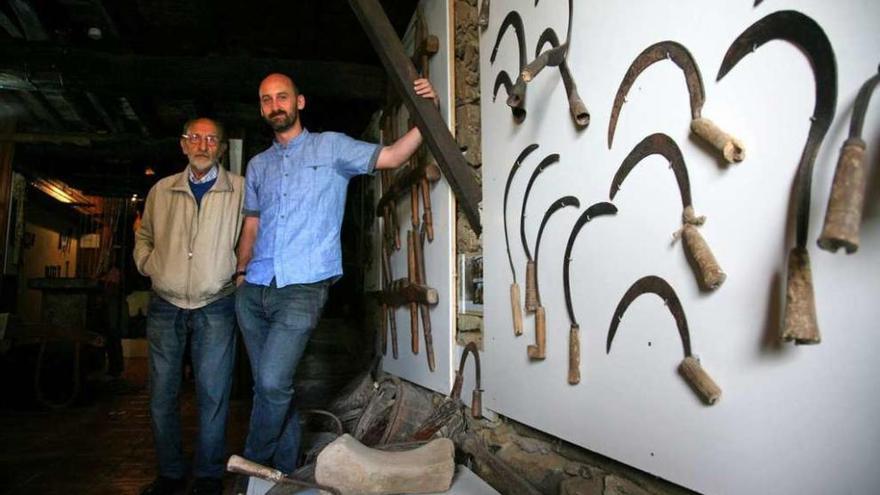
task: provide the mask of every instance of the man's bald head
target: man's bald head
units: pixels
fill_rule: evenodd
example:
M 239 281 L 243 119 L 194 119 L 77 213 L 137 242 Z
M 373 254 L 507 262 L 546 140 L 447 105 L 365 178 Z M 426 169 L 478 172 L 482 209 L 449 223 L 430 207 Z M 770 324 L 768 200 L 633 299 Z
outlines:
M 269 91 L 285 88 L 290 91 L 295 95 L 299 95 L 299 90 L 291 77 L 281 73 L 272 73 L 263 79 L 259 87 L 259 94 L 261 97 Z

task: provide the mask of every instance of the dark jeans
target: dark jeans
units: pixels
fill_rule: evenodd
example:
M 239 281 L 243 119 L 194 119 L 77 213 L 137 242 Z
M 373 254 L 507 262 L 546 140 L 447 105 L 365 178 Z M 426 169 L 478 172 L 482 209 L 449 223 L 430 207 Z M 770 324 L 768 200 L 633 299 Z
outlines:
M 147 321 L 147 335 L 149 342 L 150 376 L 150 407 L 160 475 L 172 478 L 184 478 L 187 472 L 182 450 L 180 417 L 178 397 L 182 378 L 183 360 L 187 337 L 191 336 L 191 355 L 196 384 L 199 424 L 194 473 L 195 477 L 222 477 L 225 471 L 225 435 L 236 343 L 235 327 L 234 296 L 229 295 L 201 308 L 189 310 L 179 308 L 154 294 L 149 305 Z
M 309 284 L 294 284 L 281 288 L 244 283 L 238 290 L 236 296 L 236 313 L 251 364 L 254 381 L 254 398 L 244 456 L 249 459 L 265 465 L 270 465 L 286 473 L 291 473 L 295 469 L 300 445 L 300 432 L 299 417 L 294 404 L 294 377 L 298 364 L 326 301 L 330 280 Z

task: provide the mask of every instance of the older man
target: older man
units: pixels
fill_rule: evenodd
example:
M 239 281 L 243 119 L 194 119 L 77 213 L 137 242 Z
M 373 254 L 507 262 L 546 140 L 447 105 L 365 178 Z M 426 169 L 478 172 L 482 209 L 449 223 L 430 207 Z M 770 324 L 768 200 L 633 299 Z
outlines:
M 181 381 L 184 351 L 189 338 L 196 385 L 199 428 L 193 472 L 196 477 L 191 494 L 221 494 L 225 455 L 225 432 L 236 343 L 233 275 L 236 265 L 235 248 L 240 230 L 244 188 L 244 179 L 221 168 L 217 163 L 225 148 L 222 125 L 209 119 L 199 118 L 186 123 L 179 144 L 190 162 L 183 171 L 160 180 L 149 192 L 140 228 L 136 235 L 134 258 L 139 272 L 151 278 L 153 291 L 147 318 L 150 371 L 150 409 L 160 475 L 141 493 L 148 495 L 181 493 L 186 486 L 187 464 L 183 456 L 178 398 Z
M 290 77 L 272 73 L 262 81 L 259 90 L 261 114 L 274 132 L 275 141 L 270 148 L 254 157 L 249 163 L 246 176 L 245 216 L 240 245 L 236 282 L 241 284 L 236 297 L 236 311 L 254 375 L 254 401 L 244 455 L 248 458 L 290 473 L 297 466 L 300 432 L 294 401 L 293 379 L 297 366 L 326 301 L 329 286 L 342 275 L 340 233 L 348 182 L 354 176 L 401 165 L 417 150 L 423 139 L 417 129 L 412 129 L 393 144 L 385 146 L 355 140 L 343 134 L 329 132 L 311 133 L 303 127 L 299 114 L 307 102 Z M 425 98 L 435 99 L 433 87 L 425 78 L 414 82 L 415 92 Z

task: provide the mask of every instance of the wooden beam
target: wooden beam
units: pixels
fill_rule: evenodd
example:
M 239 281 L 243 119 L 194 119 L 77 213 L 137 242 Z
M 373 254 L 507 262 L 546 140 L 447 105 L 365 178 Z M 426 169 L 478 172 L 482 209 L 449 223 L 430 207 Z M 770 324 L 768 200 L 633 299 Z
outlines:
M 417 73 L 381 6 L 377 0 L 348 0 L 383 64 L 393 86 L 402 97 L 411 117 L 417 125 L 455 195 L 460 206 L 474 231 L 479 234 L 481 230 L 478 205 L 481 200 L 481 190 L 474 176 L 474 172 L 464 159 L 460 150 L 438 110 L 431 102 L 415 94 L 411 83 L 417 78 Z
M 271 72 L 281 72 L 293 76 L 305 96 L 317 96 L 349 101 L 356 100 L 383 102 L 385 94 L 386 80 L 383 70 L 373 66 L 342 62 L 304 61 L 242 57 L 168 57 L 105 53 L 69 47 L 35 45 L 12 40 L 0 43 L 0 89 L 32 89 L 36 87 L 43 91 L 91 91 L 95 93 L 124 94 L 140 94 L 154 96 L 248 98 L 256 103 L 259 81 Z

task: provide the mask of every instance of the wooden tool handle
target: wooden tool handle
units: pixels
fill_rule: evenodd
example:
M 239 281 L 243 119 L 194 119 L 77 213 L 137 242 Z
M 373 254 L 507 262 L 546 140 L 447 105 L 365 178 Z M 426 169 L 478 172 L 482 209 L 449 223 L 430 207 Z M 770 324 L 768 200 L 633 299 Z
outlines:
M 420 221 L 419 214 L 419 188 L 418 184 L 413 184 L 411 187 L 410 199 L 411 201 L 411 222 L 413 230 L 417 230 L 419 226 Z
M 522 312 L 520 304 L 520 289 L 518 283 L 513 283 L 510 287 L 510 299 L 512 312 L 513 326 L 515 336 L 519 336 L 523 333 Z
M 683 243 L 695 272 L 699 285 L 705 290 L 714 290 L 721 286 L 726 279 L 726 275 L 719 265 L 710 248 L 695 225 L 685 224 L 682 230 Z
M 397 331 L 395 310 L 389 306 L 388 309 L 388 317 L 390 325 L 391 341 L 392 351 L 392 355 L 394 359 L 398 359 L 399 354 L 398 347 L 398 336 Z
M 433 219 L 430 191 L 430 184 L 426 176 L 421 181 L 420 187 L 422 195 L 423 215 L 423 222 L 425 226 L 425 230 L 428 241 L 432 242 L 434 238 Z
M 795 247 L 789 252 L 788 267 L 788 273 L 782 337 L 785 342 L 794 340 L 796 344 L 818 344 L 821 340 L 817 319 L 809 255 L 807 249 Z
M 860 238 L 860 227 L 864 202 L 866 181 L 867 174 L 864 166 L 865 142 L 857 138 L 848 138 L 844 144 L 841 150 L 826 211 L 823 230 L 818 240 L 818 244 L 821 249 L 835 253 L 841 247 L 845 248 L 847 254 L 852 254 L 858 250 Z
M 679 364 L 679 372 L 701 399 L 708 405 L 713 405 L 720 397 L 722 393 L 720 387 L 716 384 L 705 370 L 701 366 L 698 360 L 692 356 L 688 356 Z
M 536 345 L 529 345 L 527 350 L 529 359 L 534 359 L 541 360 L 545 359 L 546 335 L 546 330 L 545 311 L 542 306 L 538 306 L 535 310 L 535 323 Z
M 278 482 L 286 477 L 281 471 L 264 466 L 246 459 L 237 455 L 231 455 L 227 463 L 227 471 L 256 477 L 273 482 Z
M 380 308 L 380 321 L 379 336 L 380 346 L 383 355 L 387 355 L 388 333 L 388 308 L 386 304 L 382 304 Z
M 579 327 L 578 325 L 571 325 L 569 339 L 569 358 L 568 383 L 572 385 L 578 384 L 580 380 L 580 350 Z
M 743 143 L 738 139 L 724 132 L 710 120 L 705 118 L 698 118 L 691 121 L 691 128 L 694 133 L 703 139 L 719 151 L 728 163 L 740 162 L 744 160 L 745 156 L 745 149 Z
M 526 267 L 526 286 L 525 305 L 525 309 L 530 312 L 534 312 L 538 306 L 537 301 L 536 267 L 534 261 L 528 261 Z

